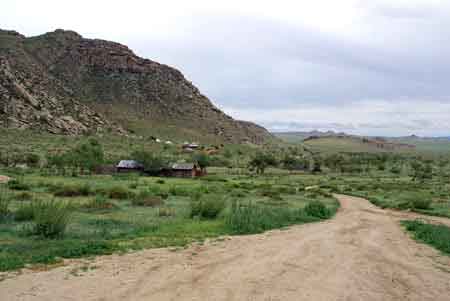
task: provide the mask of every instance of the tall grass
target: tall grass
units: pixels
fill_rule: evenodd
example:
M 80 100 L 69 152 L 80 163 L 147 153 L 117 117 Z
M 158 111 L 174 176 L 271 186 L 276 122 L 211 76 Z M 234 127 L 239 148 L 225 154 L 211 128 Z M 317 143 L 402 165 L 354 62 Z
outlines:
M 226 207 L 226 202 L 224 198 L 217 195 L 203 195 L 200 193 L 196 193 L 192 195 L 190 204 L 191 208 L 191 214 L 190 212 L 191 217 L 198 217 L 208 219 L 213 219 L 217 218 L 222 211 Z
M 63 237 L 72 214 L 71 208 L 65 203 L 59 201 L 53 200 L 48 201 L 38 201 L 34 207 L 33 226 L 32 234 L 33 234 L 42 236 L 46 238 L 58 238 Z
M 10 213 L 9 206 L 10 202 L 10 198 L 9 197 L 4 191 L 0 190 L 0 222 L 8 217 Z
M 231 208 L 226 217 L 226 224 L 233 233 L 238 234 L 245 234 L 260 233 L 268 230 L 287 226 L 292 224 L 309 222 L 319 220 L 319 218 L 307 215 L 303 209 L 291 209 L 283 207 L 275 207 L 261 206 L 250 202 L 248 203 L 233 201 Z
M 406 228 L 407 231 L 412 232 L 414 238 L 432 246 L 444 253 L 450 255 L 450 227 L 443 225 L 427 224 L 422 221 L 418 220 L 413 220 L 411 221 L 402 221 L 402 223 Z

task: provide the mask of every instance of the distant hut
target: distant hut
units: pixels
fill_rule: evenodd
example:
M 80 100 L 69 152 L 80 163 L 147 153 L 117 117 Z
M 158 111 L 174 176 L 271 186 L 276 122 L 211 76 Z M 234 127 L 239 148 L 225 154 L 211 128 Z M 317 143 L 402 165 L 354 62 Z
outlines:
M 176 163 L 172 165 L 171 170 L 171 176 L 178 177 L 194 177 L 200 176 L 204 175 L 200 167 L 195 163 Z
M 144 166 L 140 163 L 134 160 L 121 160 L 116 167 L 117 172 L 141 172 L 144 170 Z

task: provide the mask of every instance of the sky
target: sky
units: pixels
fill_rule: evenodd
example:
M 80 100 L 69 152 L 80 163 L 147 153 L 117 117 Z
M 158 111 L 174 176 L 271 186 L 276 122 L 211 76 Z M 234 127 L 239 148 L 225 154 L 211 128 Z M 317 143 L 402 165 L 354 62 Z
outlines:
M 87 38 L 97 38 L 115 41 L 126 45 L 139 55 L 177 68 L 220 108 L 233 117 L 256 122 L 273 131 L 332 130 L 364 135 L 400 136 L 414 134 L 424 136 L 450 136 L 450 0 L 363 0 L 266 1 L 262 0 L 194 1 L 142 1 L 84 0 L 50 1 L 1 0 L 0 28 L 16 30 L 27 36 L 37 35 L 60 28 L 74 30 Z

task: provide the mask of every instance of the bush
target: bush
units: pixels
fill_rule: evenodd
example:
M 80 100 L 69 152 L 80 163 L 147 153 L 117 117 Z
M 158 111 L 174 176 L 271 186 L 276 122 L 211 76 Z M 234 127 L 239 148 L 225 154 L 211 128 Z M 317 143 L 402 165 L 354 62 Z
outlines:
M 33 220 L 35 211 L 35 206 L 33 202 L 26 204 L 21 204 L 19 208 L 14 212 L 14 220 L 19 222 L 24 221 L 29 221 Z
M 428 224 L 418 220 L 413 221 L 402 221 L 402 224 L 405 226 L 407 230 L 413 233 L 415 239 L 426 243 L 434 247 L 442 252 L 450 255 L 450 227 L 444 225 L 440 225 Z
M 103 189 L 102 188 L 99 192 L 105 196 L 106 196 L 113 199 L 127 199 L 133 197 L 133 192 L 122 186 L 114 186 L 109 188 Z
M 190 217 L 197 217 L 209 219 L 214 219 L 218 217 L 221 212 L 225 207 L 225 200 L 220 198 L 213 198 L 209 197 L 207 198 L 204 196 L 198 196 L 201 194 L 197 194 L 192 197 L 191 204 L 191 212 Z
M 10 212 L 9 207 L 10 201 L 9 197 L 4 194 L 3 195 L 0 191 L 0 221 L 4 220 L 5 219 L 9 216 Z
M 158 216 L 161 217 L 170 217 L 175 216 L 175 209 L 173 208 L 166 207 L 162 207 L 158 209 Z
M 310 216 L 315 217 L 322 219 L 325 219 L 331 216 L 329 211 L 323 203 L 319 201 L 310 201 L 304 208 L 305 213 Z
M 33 195 L 31 193 L 24 191 L 26 192 L 21 192 L 15 195 L 14 194 L 14 199 L 18 201 L 31 201 L 33 199 Z
M 192 193 L 193 192 L 189 189 L 185 187 L 179 186 L 171 186 L 169 189 L 169 194 L 176 196 L 190 196 Z
M 155 185 L 149 185 L 148 188 L 148 192 L 152 195 L 159 196 L 163 199 L 167 199 L 169 196 L 170 195 L 159 186 Z
M 146 191 L 142 191 L 136 196 L 132 200 L 132 205 L 137 206 L 154 207 L 163 205 L 164 203 L 163 199 L 161 197 L 157 196 L 150 195 L 150 193 Z
M 34 207 L 34 213 L 33 220 L 34 224 L 32 233 L 38 235 L 48 238 L 59 238 L 63 236 L 65 232 L 71 216 L 72 212 L 70 207 L 66 204 L 55 200 L 49 201 L 39 201 Z
M 8 181 L 8 187 L 12 190 L 22 190 L 20 191 L 28 190 L 30 189 L 30 185 L 25 183 L 22 181 L 15 179 Z
M 155 182 L 158 184 L 165 184 L 165 181 L 163 179 L 159 179 Z
M 271 229 L 283 227 L 296 223 L 302 223 L 317 220 L 317 218 L 306 215 L 304 211 L 300 209 L 295 210 L 283 207 L 272 207 L 256 205 L 252 203 L 239 203 L 234 201 L 229 212 L 226 217 L 226 224 L 234 234 L 247 234 L 260 233 Z
M 106 197 L 102 195 L 97 195 L 94 199 L 90 200 L 87 204 L 84 205 L 85 208 L 92 209 L 111 209 L 115 207 L 115 205 L 106 199 Z
M 414 199 L 412 202 L 412 206 L 414 209 L 418 209 L 425 210 L 430 208 L 432 200 L 423 198 L 417 198 L 419 199 Z
M 60 197 L 68 197 L 87 196 L 93 194 L 93 192 L 91 188 L 88 184 L 84 184 L 80 185 L 72 184 L 74 185 L 64 185 L 59 187 L 54 190 L 54 195 Z

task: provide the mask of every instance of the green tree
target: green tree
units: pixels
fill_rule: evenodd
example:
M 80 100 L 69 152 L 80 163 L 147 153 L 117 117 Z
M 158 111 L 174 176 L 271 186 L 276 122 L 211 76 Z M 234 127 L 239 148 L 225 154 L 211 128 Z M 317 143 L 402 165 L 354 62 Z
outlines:
M 198 153 L 193 155 L 193 161 L 197 163 L 203 171 L 210 165 L 210 160 L 209 156 L 203 153 Z
M 163 168 L 168 166 L 169 164 L 168 160 L 159 154 L 155 153 L 153 153 L 143 150 L 137 150 L 139 151 L 134 151 L 131 155 L 132 159 L 137 161 L 142 164 L 143 164 L 145 171 L 154 172 L 161 170 Z
M 250 161 L 248 165 L 251 171 L 256 170 L 257 175 L 258 174 L 264 174 L 265 170 L 268 166 L 276 166 L 279 164 L 278 163 L 276 159 L 273 155 L 268 153 L 258 152 Z

